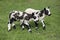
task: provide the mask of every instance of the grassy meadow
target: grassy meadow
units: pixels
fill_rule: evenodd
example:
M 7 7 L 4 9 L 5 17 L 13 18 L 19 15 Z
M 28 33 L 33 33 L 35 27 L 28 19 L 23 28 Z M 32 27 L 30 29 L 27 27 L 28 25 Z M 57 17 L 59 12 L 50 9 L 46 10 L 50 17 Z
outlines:
M 0 40 L 60 40 L 60 0 L 0 0 Z M 40 10 L 44 8 L 45 7 L 46 7 L 50 6 L 51 14 L 53 15 L 49 16 L 46 16 L 45 20 L 46 26 L 46 30 L 44 30 L 42 29 L 42 25 L 40 21 L 39 24 L 39 30 L 37 31 L 35 30 L 35 26 L 34 22 L 30 22 L 30 23 L 32 27 L 31 26 L 32 32 L 33 33 L 29 33 L 25 27 L 25 30 L 22 30 L 19 24 L 19 22 L 16 22 L 16 29 L 12 29 L 9 33 L 7 29 L 8 19 L 9 12 L 13 10 L 18 10 L 23 11 L 28 8 L 40 9 Z

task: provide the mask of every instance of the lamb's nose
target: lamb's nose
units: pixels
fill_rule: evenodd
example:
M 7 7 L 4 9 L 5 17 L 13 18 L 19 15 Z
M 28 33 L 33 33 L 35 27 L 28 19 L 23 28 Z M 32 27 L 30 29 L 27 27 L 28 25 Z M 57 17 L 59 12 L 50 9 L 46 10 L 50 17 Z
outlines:
M 51 16 L 51 14 L 47 15 L 50 16 Z

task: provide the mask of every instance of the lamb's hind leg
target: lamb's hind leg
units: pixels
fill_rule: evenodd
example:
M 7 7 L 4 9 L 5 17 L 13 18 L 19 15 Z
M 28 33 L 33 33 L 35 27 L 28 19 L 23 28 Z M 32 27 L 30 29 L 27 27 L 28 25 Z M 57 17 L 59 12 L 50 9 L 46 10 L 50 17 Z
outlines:
M 11 29 L 11 27 L 12 25 L 14 29 L 16 29 L 15 24 L 12 22 L 16 20 L 13 18 L 11 18 L 8 23 L 8 31 L 12 30 Z
M 24 21 L 22 20 L 20 20 L 20 25 L 22 28 L 23 31 L 25 27 L 24 26 Z
M 26 19 L 24 22 L 25 27 L 26 25 L 28 29 L 28 32 L 32 32 L 31 27 L 28 21 Z
M 12 26 L 15 30 L 16 28 L 16 27 L 14 23 L 15 20 L 16 22 L 16 19 L 12 18 L 11 21 Z
M 12 23 L 12 26 L 15 30 L 16 28 L 16 27 L 14 23 Z
M 8 22 L 8 31 L 12 30 L 11 29 L 11 24 L 12 23 Z
M 38 21 L 34 21 L 36 27 L 36 31 L 38 28 Z

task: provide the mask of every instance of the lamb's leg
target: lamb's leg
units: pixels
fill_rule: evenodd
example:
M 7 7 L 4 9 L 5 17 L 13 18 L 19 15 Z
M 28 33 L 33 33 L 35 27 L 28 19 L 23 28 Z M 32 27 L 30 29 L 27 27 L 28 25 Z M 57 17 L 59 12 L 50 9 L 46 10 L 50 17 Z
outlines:
M 12 23 L 8 22 L 8 31 L 12 30 L 11 29 L 11 24 Z
M 32 32 L 31 27 L 28 21 L 26 19 L 24 22 L 25 27 L 26 25 L 28 29 L 28 32 Z
M 24 29 L 24 21 L 22 20 L 20 20 L 20 25 L 22 28 L 23 31 Z
M 34 21 L 36 27 L 36 31 L 38 28 L 38 22 L 36 21 L 37 22 Z
M 12 26 L 15 30 L 16 28 L 16 27 L 14 23 L 12 23 Z
M 46 27 L 45 24 L 44 20 L 41 20 L 41 22 L 43 26 L 43 30 L 45 30 Z

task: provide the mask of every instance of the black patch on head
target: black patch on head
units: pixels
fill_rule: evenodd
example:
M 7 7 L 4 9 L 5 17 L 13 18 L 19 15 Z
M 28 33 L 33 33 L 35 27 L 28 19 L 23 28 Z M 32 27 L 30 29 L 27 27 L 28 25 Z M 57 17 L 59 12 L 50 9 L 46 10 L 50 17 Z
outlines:
M 45 10 L 45 14 L 48 15 L 49 11 L 47 10 Z
M 44 15 L 42 14 L 45 13 L 45 15 L 48 15 L 49 11 L 48 10 L 47 11 L 45 7 L 44 9 L 40 11 L 42 13 L 39 13 L 40 17 Z
M 45 15 L 48 15 L 49 11 L 48 10 L 47 11 L 45 7 L 44 10 Z M 48 6 L 48 8 L 49 8 L 49 7 Z

